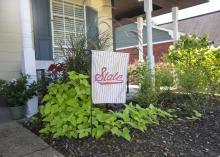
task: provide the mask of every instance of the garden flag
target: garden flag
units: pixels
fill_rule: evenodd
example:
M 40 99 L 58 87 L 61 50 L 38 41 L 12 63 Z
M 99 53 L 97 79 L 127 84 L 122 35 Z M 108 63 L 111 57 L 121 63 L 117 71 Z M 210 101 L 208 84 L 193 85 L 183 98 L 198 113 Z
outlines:
M 129 54 L 127 53 L 110 52 L 98 51 L 92 51 L 92 100 L 94 104 L 109 103 L 125 103 L 126 101 L 126 94 L 127 76 L 128 68 Z

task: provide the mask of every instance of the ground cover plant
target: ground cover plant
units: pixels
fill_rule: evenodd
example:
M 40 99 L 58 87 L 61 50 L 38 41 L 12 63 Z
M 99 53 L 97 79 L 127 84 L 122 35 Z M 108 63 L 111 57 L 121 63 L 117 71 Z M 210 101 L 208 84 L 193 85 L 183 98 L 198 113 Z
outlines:
M 94 107 L 91 115 L 91 105 L 90 90 L 90 86 L 87 80 L 88 76 L 77 73 L 73 71 L 74 72 L 69 72 L 69 79 L 66 83 L 59 82 L 51 84 L 48 88 L 48 94 L 44 98 L 45 105 L 41 107 L 41 111 L 40 111 L 44 125 L 44 128 L 39 132 L 48 134 L 52 133 L 54 138 L 60 137 L 77 138 L 83 138 L 91 135 L 98 139 L 99 138 L 106 133 L 111 133 L 118 136 L 118 137 L 122 137 L 129 141 L 131 140 L 130 129 L 134 128 L 139 130 L 143 132 L 147 130 L 147 126 L 151 124 L 159 124 L 158 117 L 169 118 L 173 118 L 169 113 L 162 110 L 151 105 L 147 108 L 142 108 L 138 105 L 135 106 L 131 104 L 125 105 L 125 109 L 117 112 L 110 111 L 103 111 L 98 108 Z M 91 124 L 91 117 L 92 115 L 92 127 Z

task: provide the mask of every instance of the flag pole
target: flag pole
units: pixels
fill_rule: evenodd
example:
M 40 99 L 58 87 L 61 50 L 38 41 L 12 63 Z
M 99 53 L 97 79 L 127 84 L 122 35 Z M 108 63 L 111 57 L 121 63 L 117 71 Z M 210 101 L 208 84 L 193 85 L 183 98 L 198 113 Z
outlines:
M 93 114 L 92 116 L 93 111 L 93 107 L 92 94 L 92 52 L 93 51 L 89 50 L 90 54 L 90 79 L 91 85 L 90 92 L 91 104 L 90 119 L 91 131 L 91 135 L 93 139 L 93 125 L 92 121 L 93 119 L 92 118 Z

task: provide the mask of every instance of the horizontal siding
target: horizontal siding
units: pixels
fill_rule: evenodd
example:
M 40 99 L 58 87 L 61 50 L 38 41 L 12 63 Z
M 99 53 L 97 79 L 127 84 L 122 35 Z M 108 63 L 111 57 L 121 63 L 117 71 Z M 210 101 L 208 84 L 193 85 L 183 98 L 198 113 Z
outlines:
M 8 71 L 1 71 L 0 74 L 0 78 L 4 80 L 11 80 L 15 78 L 18 78 L 20 75 L 21 74 L 16 71 L 10 71 L 12 72 Z
M 20 55 L 19 51 L 17 52 L 10 53 L 6 52 L 1 52 L 0 55 L 1 53 L 0 59 L 1 64 L 3 62 L 12 62 L 17 61 L 15 62 L 20 62 L 21 55 Z
M 1 30 L 0 28 L 0 33 L 10 33 L 8 34 L 12 33 L 16 34 L 16 35 L 20 33 L 20 27 L 16 27 L 20 25 L 20 23 L 16 22 L 0 21 L 0 26 Z
M 20 45 L 21 41 L 20 43 L 20 40 L 17 40 L 20 38 L 20 34 L 16 33 L 7 32 L 9 33 L 5 32 L 4 32 L 0 30 L 0 36 L 1 34 L 0 42 L 1 44 L 8 43 L 14 43 Z M 0 28 L 2 28 L 1 26 Z
M 131 46 L 138 45 L 139 38 L 138 35 L 137 24 L 135 23 L 131 23 L 133 24 L 130 24 L 119 27 L 116 28 L 116 48 L 130 47 Z M 164 41 L 172 40 L 172 39 L 168 32 L 166 31 L 161 30 L 154 28 L 153 29 L 153 41 L 154 43 Z M 146 44 L 147 42 L 147 36 L 146 27 L 144 27 L 143 30 L 143 43 Z
M 3 72 L 16 72 L 20 70 L 20 61 L 16 61 L 10 62 L 4 61 L 6 62 L 0 62 L 0 71 Z
M 21 71 L 20 72 L 21 62 L 21 38 L 20 31 L 19 2 L 18 0 L 0 0 L 0 79 L 10 80 L 18 77 Z

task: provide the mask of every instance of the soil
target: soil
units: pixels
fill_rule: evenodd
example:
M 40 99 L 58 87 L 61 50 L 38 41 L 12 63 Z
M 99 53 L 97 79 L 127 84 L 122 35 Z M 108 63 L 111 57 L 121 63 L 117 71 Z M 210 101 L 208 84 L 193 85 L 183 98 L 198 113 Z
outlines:
M 131 143 L 125 140 L 111 135 L 104 135 L 101 139 L 97 140 L 90 138 L 78 140 L 79 139 L 70 139 L 62 138 L 55 140 L 49 137 L 42 137 L 45 141 L 67 157 L 135 157 L 161 157 L 165 156 L 172 157 L 220 157 L 220 108 L 219 104 L 215 104 L 209 108 L 204 111 L 203 116 L 200 120 L 195 121 L 173 122 L 168 122 L 162 121 L 160 125 L 156 126 L 151 126 L 148 131 L 149 132 L 143 133 L 134 129 L 132 132 L 133 137 Z M 39 135 L 38 131 L 42 127 L 42 123 L 27 123 L 29 122 L 23 124 L 33 132 Z

